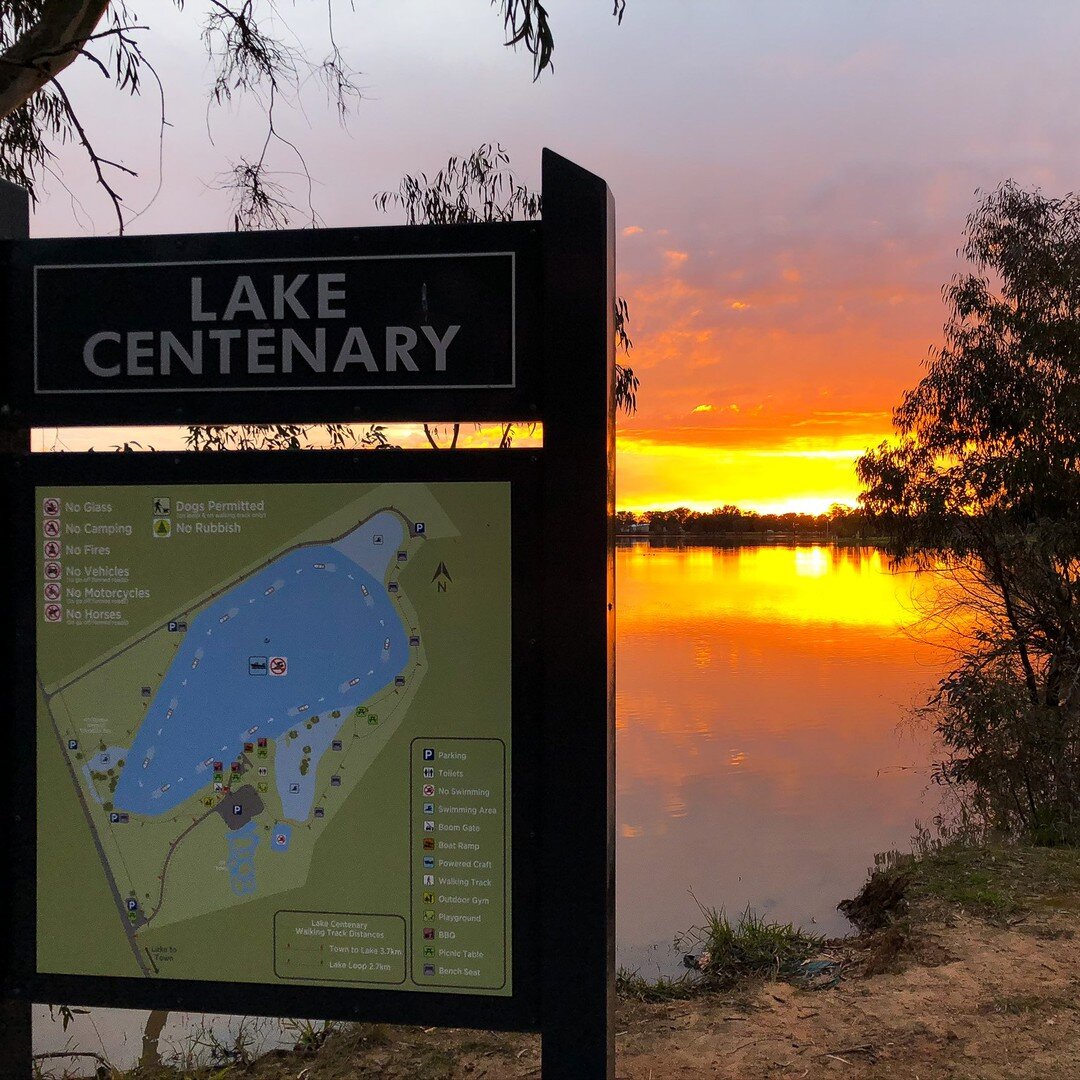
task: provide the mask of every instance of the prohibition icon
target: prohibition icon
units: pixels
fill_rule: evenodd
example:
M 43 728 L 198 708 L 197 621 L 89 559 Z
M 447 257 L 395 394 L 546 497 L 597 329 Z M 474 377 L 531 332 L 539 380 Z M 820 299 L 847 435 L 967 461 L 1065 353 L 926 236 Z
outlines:
M 56 559 L 60 557 L 61 551 L 61 546 L 58 540 L 47 540 L 44 545 L 44 555 L 46 559 Z
M 50 497 L 43 499 L 43 514 L 47 517 L 55 517 L 59 516 L 61 507 L 58 499 Z
M 271 657 L 269 661 L 269 670 L 271 675 L 280 676 L 284 676 L 287 672 L 287 658 L 278 656 L 276 657 Z
M 62 574 L 61 564 L 57 562 L 49 562 L 44 565 L 44 576 L 51 580 L 56 580 L 60 578 Z
M 54 519 L 46 519 L 43 524 L 43 529 L 44 535 L 48 538 L 57 538 L 60 534 L 60 522 Z
M 53 601 L 59 600 L 61 595 L 61 588 L 59 584 L 51 582 L 45 585 L 44 590 L 44 596 L 46 600 Z
M 62 621 L 62 606 L 57 603 L 51 603 L 45 605 L 44 612 L 45 621 L 56 623 Z

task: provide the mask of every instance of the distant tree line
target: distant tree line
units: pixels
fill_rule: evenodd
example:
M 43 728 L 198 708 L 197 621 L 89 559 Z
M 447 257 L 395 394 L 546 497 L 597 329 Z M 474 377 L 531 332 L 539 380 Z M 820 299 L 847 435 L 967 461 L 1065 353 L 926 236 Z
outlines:
M 616 516 L 616 531 L 620 534 L 640 534 L 670 536 L 729 536 L 744 537 L 768 535 L 847 539 L 868 538 L 875 533 L 873 520 L 865 510 L 836 503 L 822 514 L 795 513 L 765 514 L 728 504 L 703 513 L 683 506 L 668 510 L 648 510 L 641 513 L 620 510 Z

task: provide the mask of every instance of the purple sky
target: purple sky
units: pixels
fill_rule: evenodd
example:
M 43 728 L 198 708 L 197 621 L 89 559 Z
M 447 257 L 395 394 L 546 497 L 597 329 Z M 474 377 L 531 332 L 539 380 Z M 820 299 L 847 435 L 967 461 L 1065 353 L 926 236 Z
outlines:
M 316 183 L 313 203 L 327 225 L 388 223 L 372 208 L 371 195 L 491 139 L 504 143 L 524 180 L 538 185 L 540 147 L 547 145 L 607 178 L 616 195 L 620 225 L 619 290 L 630 299 L 635 366 L 643 380 L 640 414 L 620 424 L 620 504 L 820 506 L 854 498 L 853 457 L 887 432 L 889 408 L 915 379 L 944 319 L 939 287 L 960 267 L 954 255 L 977 190 L 1009 177 L 1056 195 L 1074 189 L 1080 172 L 1080 7 L 1070 2 L 1011 3 L 723 2 L 719 0 L 629 0 L 622 27 L 616 25 L 608 0 L 549 0 L 556 37 L 555 71 L 532 83 L 529 56 L 501 48 L 502 22 L 485 0 L 360 0 L 334 16 L 339 42 L 361 76 L 366 96 L 343 132 L 315 83 L 277 113 L 281 131 L 303 148 Z M 167 119 L 161 191 L 131 232 L 211 231 L 230 227 L 229 202 L 214 180 L 238 153 L 257 154 L 260 118 L 254 104 L 206 112 L 208 70 L 198 38 L 198 2 L 179 13 L 164 0 L 138 7 L 149 55 L 165 82 Z M 87 63 L 63 78 L 100 150 L 141 173 L 123 189 L 132 208 L 149 204 L 158 184 L 157 109 L 151 83 L 141 101 L 122 100 Z M 59 156 L 77 205 L 54 179 L 32 225 L 36 236 L 108 232 L 115 224 L 74 147 Z M 286 10 L 302 41 L 320 55 L 325 46 L 324 7 L 302 0 Z M 295 158 L 282 146 L 270 160 L 304 199 Z

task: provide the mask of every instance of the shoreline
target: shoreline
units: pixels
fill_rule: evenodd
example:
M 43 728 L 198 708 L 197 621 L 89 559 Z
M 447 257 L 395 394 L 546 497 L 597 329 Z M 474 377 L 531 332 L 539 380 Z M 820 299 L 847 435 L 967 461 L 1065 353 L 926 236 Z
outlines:
M 919 859 L 897 857 L 873 876 L 847 910 L 865 930 L 821 944 L 832 965 L 825 981 L 747 979 L 725 990 L 703 988 L 651 993 L 643 981 L 619 998 L 616 1023 L 617 1075 L 621 1080 L 721 1077 L 742 1080 L 771 1077 L 930 1077 L 951 1080 L 1031 1080 L 1080 1078 L 1080 850 L 992 845 L 974 847 L 944 846 Z M 151 1068 L 112 1075 L 141 1080 L 258 1080 L 372 1078 L 391 1080 L 532 1080 L 540 1075 L 539 1036 L 370 1024 L 318 1026 L 297 1026 L 297 1049 L 271 1051 L 255 1060 L 223 1058 L 215 1068 Z

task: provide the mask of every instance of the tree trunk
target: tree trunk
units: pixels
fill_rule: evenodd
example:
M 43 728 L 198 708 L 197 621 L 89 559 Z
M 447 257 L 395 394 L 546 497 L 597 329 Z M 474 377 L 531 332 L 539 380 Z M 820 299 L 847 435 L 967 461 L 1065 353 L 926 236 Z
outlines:
M 1000 552 L 996 547 L 991 547 L 989 554 L 992 559 L 991 569 L 1002 598 L 1007 619 L 1013 631 L 1032 706 L 1037 709 L 1041 703 L 1037 680 L 1029 656 L 1025 632 L 1021 629 L 1014 606 L 1012 592 Z
M 160 1039 L 169 1015 L 168 1011 L 156 1010 L 149 1013 L 144 1030 L 142 1052 L 139 1064 L 139 1069 L 149 1072 L 153 1069 L 162 1067 L 162 1059 L 160 1051 Z
M 23 33 L 0 58 L 0 121 L 21 106 L 38 90 L 70 64 L 77 56 L 108 8 L 108 0 L 44 0 L 38 22 Z

